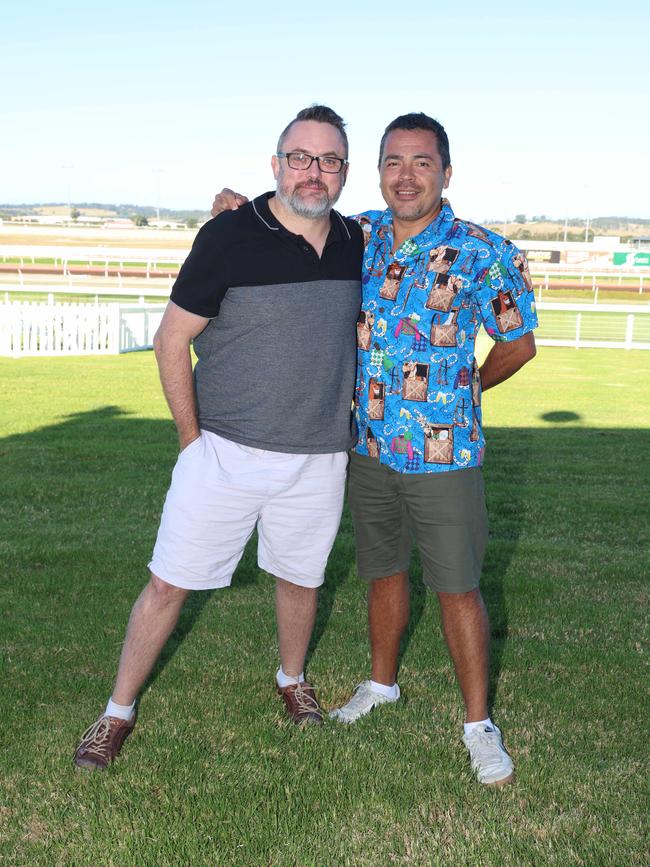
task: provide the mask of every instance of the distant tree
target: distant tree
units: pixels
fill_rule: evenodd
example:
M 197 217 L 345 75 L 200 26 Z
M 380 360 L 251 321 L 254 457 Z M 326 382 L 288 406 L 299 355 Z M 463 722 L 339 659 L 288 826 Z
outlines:
M 75 207 L 73 207 L 70 212 L 70 217 L 73 221 L 77 221 L 80 216 L 81 216 L 81 212 Z
M 186 226 L 191 229 L 193 229 L 197 227 L 198 223 L 197 219 L 192 217 L 191 217 L 186 220 Z
M 136 226 L 141 227 L 149 225 L 147 217 L 143 215 L 139 214 L 134 217 L 134 222 Z
M 514 218 L 514 222 L 520 224 L 522 224 L 526 223 L 526 218 L 525 214 L 516 214 Z

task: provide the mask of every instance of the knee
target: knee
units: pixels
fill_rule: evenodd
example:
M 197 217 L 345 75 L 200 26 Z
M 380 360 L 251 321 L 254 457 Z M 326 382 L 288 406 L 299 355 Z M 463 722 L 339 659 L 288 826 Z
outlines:
M 457 593 L 443 592 L 438 592 L 438 597 L 441 608 L 447 611 L 473 611 L 477 609 L 484 609 L 484 604 L 479 588 L 466 592 Z
M 189 594 L 189 590 L 177 587 L 166 582 L 153 573 L 150 573 L 150 579 L 148 587 L 148 594 L 155 605 L 164 607 L 169 606 L 181 606 Z

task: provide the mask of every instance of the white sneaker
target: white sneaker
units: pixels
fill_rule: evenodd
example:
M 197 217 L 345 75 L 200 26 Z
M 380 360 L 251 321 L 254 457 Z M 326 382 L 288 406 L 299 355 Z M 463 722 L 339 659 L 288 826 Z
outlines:
M 361 717 L 367 714 L 377 706 L 386 703 L 392 703 L 398 700 L 400 696 L 399 688 L 397 685 L 397 694 L 395 698 L 390 698 L 382 694 L 375 691 L 371 688 L 371 682 L 368 680 L 359 684 L 355 689 L 353 696 L 346 704 L 339 708 L 333 710 L 329 713 L 329 717 L 345 723 L 352 723 L 356 721 Z
M 502 785 L 512 781 L 514 774 L 514 766 L 511 758 L 505 749 L 502 740 L 501 731 L 495 726 L 486 726 L 475 727 L 469 734 L 463 736 L 463 741 L 469 752 L 472 768 L 476 773 L 479 782 L 486 785 Z

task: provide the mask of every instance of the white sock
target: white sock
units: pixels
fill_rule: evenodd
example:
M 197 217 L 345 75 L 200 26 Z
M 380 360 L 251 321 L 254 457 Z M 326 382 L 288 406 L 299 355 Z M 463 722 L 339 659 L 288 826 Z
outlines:
M 135 708 L 135 700 L 130 706 L 125 706 L 115 703 L 111 697 L 108 702 L 104 715 L 122 719 L 128 721 L 132 718 Z
M 371 690 L 390 699 L 397 700 L 400 696 L 400 691 L 397 682 L 390 686 L 378 683 L 370 679 Z
M 464 723 L 464 734 L 467 735 L 474 729 L 478 727 L 488 727 L 495 731 L 496 728 L 489 717 L 487 719 L 479 721 L 475 721 L 468 723 Z
M 276 674 L 276 680 L 278 687 L 282 689 L 295 684 L 304 682 L 304 671 L 300 673 L 300 674 L 297 678 L 286 675 L 281 666 L 280 666 Z

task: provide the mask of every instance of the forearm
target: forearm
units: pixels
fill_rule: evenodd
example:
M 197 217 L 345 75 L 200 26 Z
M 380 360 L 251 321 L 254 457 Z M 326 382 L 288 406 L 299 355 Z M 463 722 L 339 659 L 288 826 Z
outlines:
M 529 332 L 516 341 L 495 343 L 479 370 L 481 382 L 481 387 L 483 391 L 495 386 L 509 378 L 536 355 L 536 348 L 533 334 Z
M 189 344 L 159 337 L 154 345 L 163 391 L 176 425 L 181 450 L 199 436 L 198 416 Z

